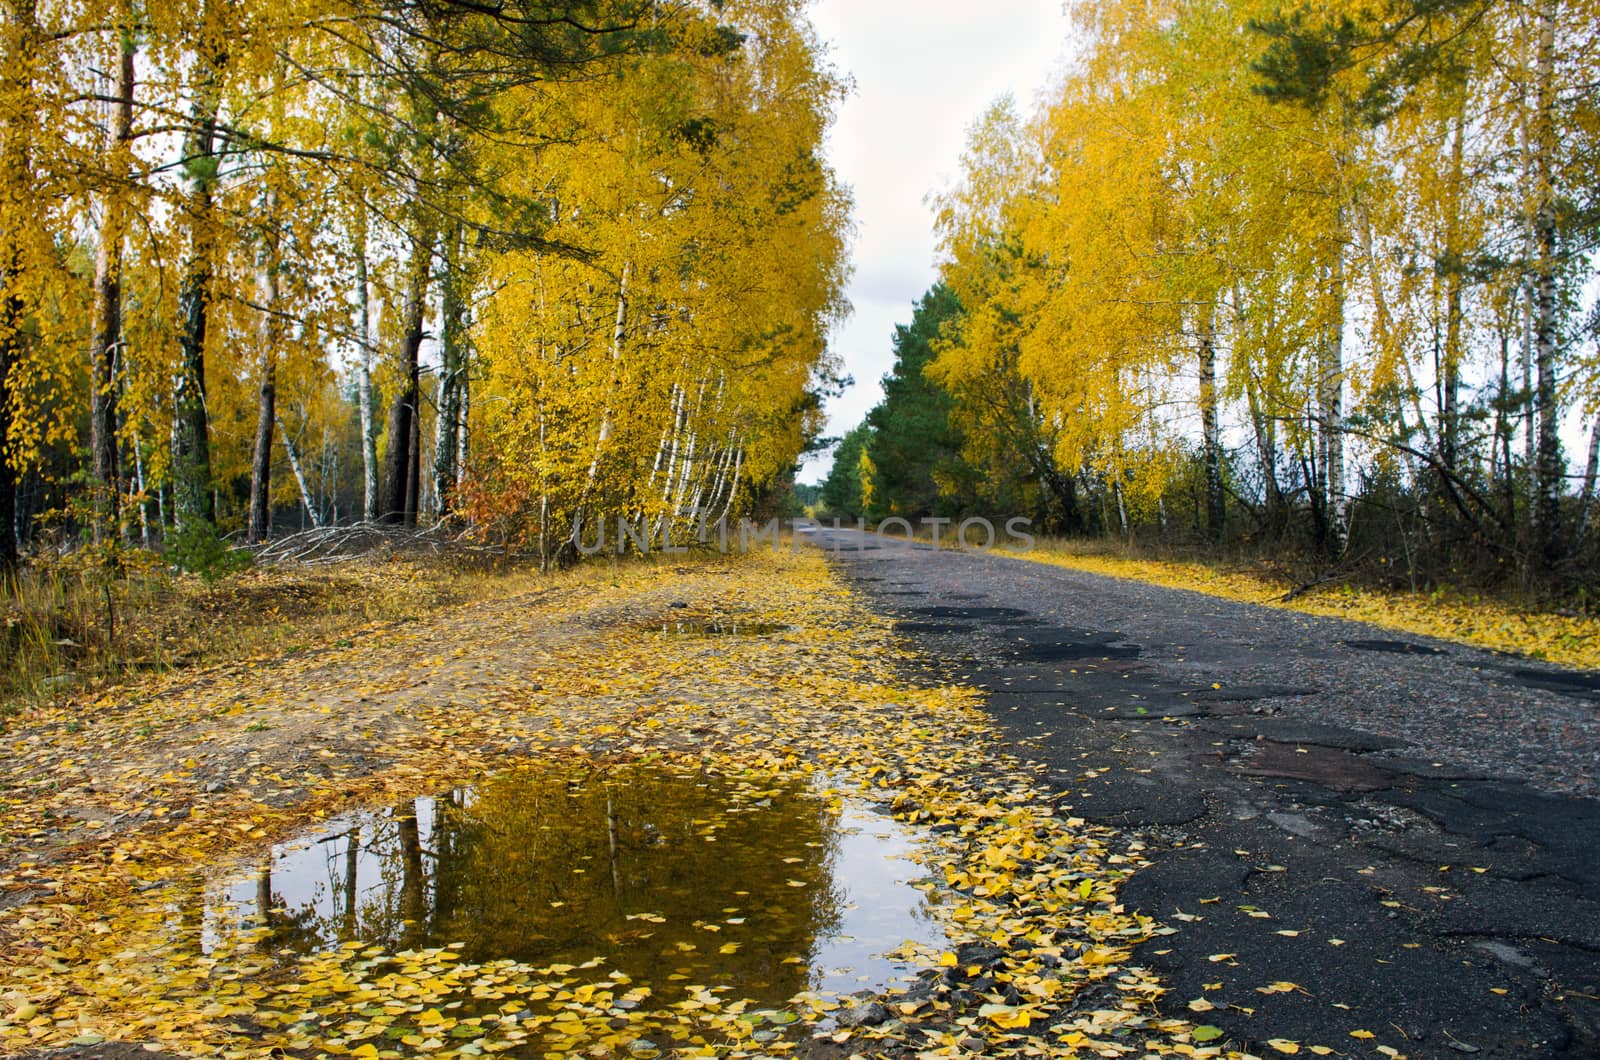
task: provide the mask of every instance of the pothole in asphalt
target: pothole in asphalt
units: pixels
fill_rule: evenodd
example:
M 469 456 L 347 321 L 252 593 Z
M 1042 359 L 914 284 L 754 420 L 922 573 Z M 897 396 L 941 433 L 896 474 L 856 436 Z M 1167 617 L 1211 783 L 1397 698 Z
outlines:
M 1224 685 L 1219 688 L 1202 688 L 1183 693 L 1198 702 L 1216 703 L 1249 702 L 1265 699 L 1303 697 L 1317 694 L 1320 690 L 1314 687 L 1264 684 L 1239 684 L 1235 685 Z
M 1137 658 L 1142 650 L 1136 645 L 1114 645 L 1101 641 L 1069 642 L 1039 642 L 1020 644 L 1009 649 L 1008 654 L 1017 660 L 1040 662 L 1071 661 L 1091 659 L 1100 660 Z
M 1577 697 L 1588 697 L 1600 695 L 1600 673 L 1580 671 L 1564 672 L 1545 671 L 1528 668 L 1501 668 L 1508 673 L 1514 682 L 1525 686 Z
M 1304 746 L 1257 739 L 1247 744 L 1231 765 L 1235 771 L 1251 776 L 1303 780 L 1334 791 L 1373 791 L 1392 787 L 1398 778 L 1394 773 L 1376 766 L 1361 757 L 1341 750 L 1313 745 Z
M 1383 639 L 1355 639 L 1342 641 L 1345 645 L 1358 650 L 1402 654 L 1439 655 L 1448 654 L 1444 649 L 1406 641 Z
M 473 785 L 338 819 L 274 848 L 260 863 L 222 877 L 209 891 L 201 940 L 206 951 L 243 940 L 285 960 L 350 944 L 381 947 L 389 955 L 449 946 L 467 961 L 515 960 L 531 966 L 594 969 L 579 974 L 647 989 L 650 1008 L 669 1005 L 693 990 L 722 988 L 761 1005 L 780 1007 L 801 990 L 848 992 L 897 986 L 913 979 L 909 966 L 893 954 L 947 944 L 910 829 L 856 799 L 831 797 L 795 780 L 770 774 L 712 775 L 648 764 L 518 769 Z
M 971 633 L 976 632 L 976 626 L 957 622 L 908 621 L 896 621 L 893 628 L 896 632 L 908 634 L 923 634 L 927 635 L 944 634 Z
M 932 618 L 947 618 L 985 620 L 1010 618 L 1027 616 L 1027 612 L 1021 609 L 1008 607 L 968 607 L 941 605 L 913 608 L 916 613 Z

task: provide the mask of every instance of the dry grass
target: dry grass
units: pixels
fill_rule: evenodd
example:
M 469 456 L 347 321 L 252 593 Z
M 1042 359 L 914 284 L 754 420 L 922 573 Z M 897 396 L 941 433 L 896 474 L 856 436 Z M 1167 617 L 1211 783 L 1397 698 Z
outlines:
M 408 621 L 445 607 L 550 585 L 570 575 L 543 575 L 528 567 L 495 568 L 440 558 L 375 558 L 315 567 L 277 565 L 230 574 L 208 583 L 193 575 L 173 573 L 154 557 L 137 555 L 117 574 L 67 563 L 27 568 L 0 599 L 0 726 L 22 705 L 119 682 L 136 673 L 167 670 L 261 655 L 296 652 L 376 621 Z

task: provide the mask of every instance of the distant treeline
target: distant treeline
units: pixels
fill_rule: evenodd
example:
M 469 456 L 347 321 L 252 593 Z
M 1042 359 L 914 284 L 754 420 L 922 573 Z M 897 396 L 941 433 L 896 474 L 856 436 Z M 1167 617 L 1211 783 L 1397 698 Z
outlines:
M 942 278 L 894 337 L 898 359 L 882 404 L 840 444 L 825 503 L 846 515 L 1018 511 L 1057 533 L 1259 548 L 1317 568 L 1365 569 L 1412 586 L 1445 580 L 1563 591 L 1594 582 L 1600 559 L 1593 508 L 1600 421 L 1600 315 L 1592 304 L 1600 213 L 1600 19 L 1578 1 L 1401 0 L 1373 7 L 1284 8 L 1275 0 L 1100 0 L 1077 8 L 1087 43 L 1078 62 L 1029 119 L 1003 99 L 972 129 L 961 181 L 938 201 Z

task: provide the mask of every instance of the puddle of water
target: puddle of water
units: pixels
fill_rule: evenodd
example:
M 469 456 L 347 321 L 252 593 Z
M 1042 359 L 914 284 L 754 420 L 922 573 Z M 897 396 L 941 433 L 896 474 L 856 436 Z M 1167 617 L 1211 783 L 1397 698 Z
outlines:
M 576 769 L 523 769 L 477 785 L 338 820 L 273 850 L 258 866 L 218 881 L 209 897 L 202 942 L 210 950 L 227 938 L 269 929 L 258 945 L 286 958 L 358 941 L 397 951 L 456 944 L 468 960 L 513 959 L 537 966 L 603 961 L 595 977 L 621 971 L 664 1003 L 688 984 L 723 986 L 764 1005 L 779 1006 L 802 990 L 847 993 L 911 980 L 911 969 L 886 955 L 909 941 L 932 947 L 948 941 L 917 882 L 926 875 L 912 857 L 918 847 L 908 827 L 851 798 L 830 802 L 802 783 L 769 775 L 723 778 L 643 764 Z

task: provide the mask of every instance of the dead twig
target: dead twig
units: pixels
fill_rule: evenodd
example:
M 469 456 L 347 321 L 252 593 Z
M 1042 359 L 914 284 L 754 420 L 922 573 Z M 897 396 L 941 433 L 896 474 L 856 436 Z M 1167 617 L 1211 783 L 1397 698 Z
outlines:
M 458 523 L 442 522 L 423 527 L 405 527 L 365 521 L 353 524 L 312 528 L 276 538 L 255 548 L 253 552 L 258 563 L 271 565 L 292 564 L 324 564 L 366 558 L 378 553 L 415 556 L 440 556 L 448 554 L 500 555 L 495 550 L 470 542 L 467 528 Z

